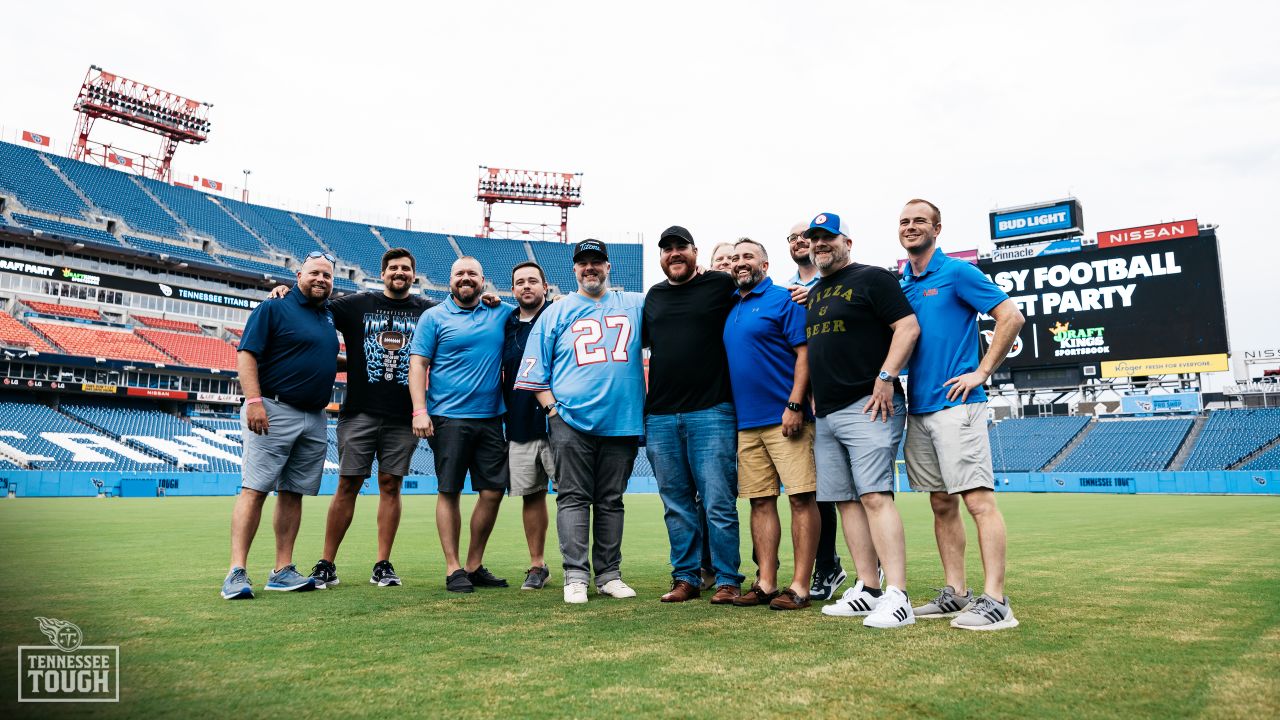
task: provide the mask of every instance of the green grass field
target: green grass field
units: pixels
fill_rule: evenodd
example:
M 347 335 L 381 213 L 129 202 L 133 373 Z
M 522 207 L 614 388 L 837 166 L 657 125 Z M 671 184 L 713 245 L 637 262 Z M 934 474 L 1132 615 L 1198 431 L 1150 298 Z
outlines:
M 1076 495 L 1007 495 L 1000 498 L 1010 531 L 1009 593 L 1022 627 L 998 633 L 967 633 L 930 620 L 900 630 L 876 631 L 817 612 L 786 613 L 694 603 L 672 606 L 656 601 L 668 584 L 667 543 L 657 496 L 629 496 L 623 573 L 641 597 L 623 601 L 593 596 L 588 606 L 564 606 L 553 561 L 553 585 L 544 591 L 492 590 L 459 597 L 446 594 L 430 497 L 409 497 L 393 560 L 407 585 L 383 590 L 369 585 L 375 498 L 365 497 L 337 562 L 344 582 L 339 588 L 305 594 L 260 593 L 252 602 L 224 602 L 217 593 L 225 571 L 231 498 L 107 499 L 29 499 L 0 501 L 0 681 L 3 717 L 93 716 L 166 717 L 290 716 L 589 717 L 605 716 L 792 717 L 1277 717 L 1280 702 L 1280 505 L 1273 498 Z M 19 705 L 16 701 L 16 645 L 46 643 L 33 618 L 39 615 L 69 620 L 82 627 L 86 644 L 120 644 L 122 701 L 117 705 Z M 900 497 L 908 538 L 909 592 L 918 601 L 942 581 L 925 497 Z M 517 502 L 505 504 L 485 564 L 517 585 L 527 564 Z M 326 497 L 307 503 L 296 561 L 307 570 L 318 555 Z M 273 543 L 268 519 L 253 549 L 249 573 L 259 588 L 266 579 Z M 970 523 L 969 582 L 980 585 L 980 565 Z M 743 505 L 743 560 L 750 557 Z

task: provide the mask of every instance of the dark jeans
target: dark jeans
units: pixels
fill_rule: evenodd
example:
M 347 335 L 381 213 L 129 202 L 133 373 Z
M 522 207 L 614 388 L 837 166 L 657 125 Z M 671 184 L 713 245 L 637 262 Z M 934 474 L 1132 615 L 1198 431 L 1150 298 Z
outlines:
M 591 435 L 575 430 L 557 415 L 549 419 L 549 440 L 557 472 L 558 484 L 556 523 L 564 569 L 564 583 L 590 582 L 593 570 L 597 588 L 620 577 L 621 547 L 624 523 L 623 495 L 632 472 L 639 441 L 634 437 L 611 437 Z

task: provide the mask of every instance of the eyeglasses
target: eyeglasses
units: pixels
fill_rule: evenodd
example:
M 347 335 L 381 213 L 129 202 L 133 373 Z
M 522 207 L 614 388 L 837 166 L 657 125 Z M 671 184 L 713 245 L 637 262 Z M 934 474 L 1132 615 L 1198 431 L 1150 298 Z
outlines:
M 804 239 L 802 234 L 791 234 L 787 236 L 787 240 L 789 244 L 795 244 L 799 240 Z
M 316 250 L 318 251 L 313 251 L 307 254 L 306 259 L 323 258 L 336 265 L 337 259 L 332 255 L 326 252 Z

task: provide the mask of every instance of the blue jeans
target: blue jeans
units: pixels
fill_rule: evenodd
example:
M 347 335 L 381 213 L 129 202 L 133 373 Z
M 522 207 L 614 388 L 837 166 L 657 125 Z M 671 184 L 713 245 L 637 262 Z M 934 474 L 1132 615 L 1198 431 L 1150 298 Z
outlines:
M 664 504 L 664 519 L 668 530 L 673 579 L 699 585 L 703 539 L 702 520 L 699 516 L 696 498 L 700 497 L 706 520 L 711 559 L 717 585 L 740 585 L 745 578 L 740 572 L 739 527 L 737 510 L 736 415 L 732 403 L 723 403 L 707 409 L 688 413 L 650 415 L 646 417 L 646 452 L 655 473 L 659 494 Z

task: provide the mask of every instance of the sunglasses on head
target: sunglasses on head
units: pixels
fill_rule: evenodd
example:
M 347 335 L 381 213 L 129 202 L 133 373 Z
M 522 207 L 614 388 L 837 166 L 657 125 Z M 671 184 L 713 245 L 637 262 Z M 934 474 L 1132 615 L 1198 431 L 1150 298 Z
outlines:
M 316 250 L 318 251 L 313 251 L 307 254 L 306 258 L 309 259 L 318 258 L 322 258 L 336 265 L 336 258 L 332 255 L 326 252 Z

